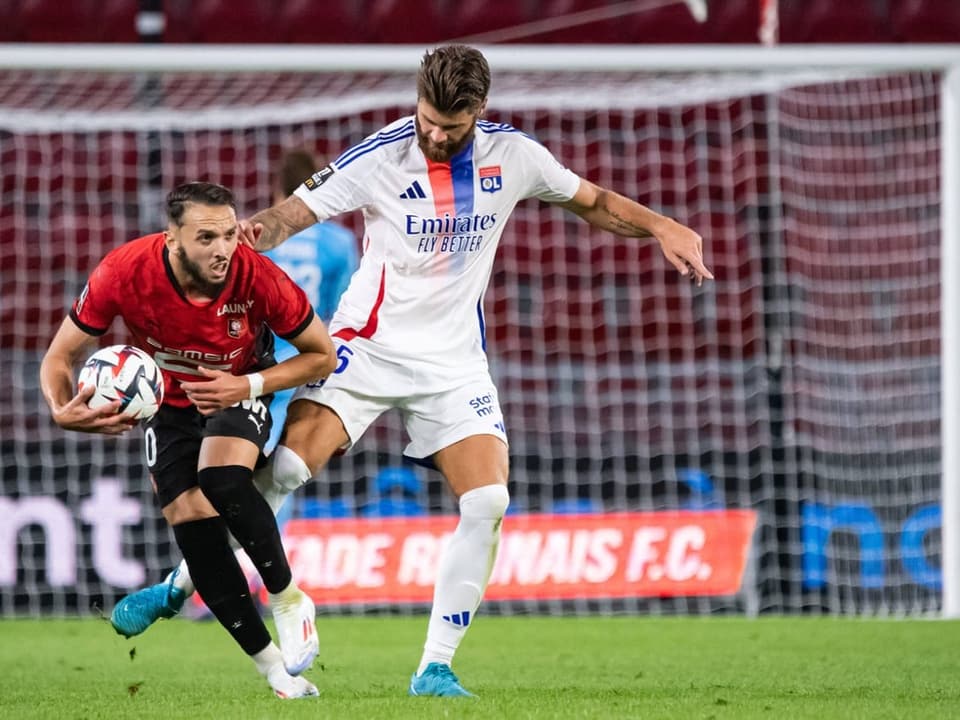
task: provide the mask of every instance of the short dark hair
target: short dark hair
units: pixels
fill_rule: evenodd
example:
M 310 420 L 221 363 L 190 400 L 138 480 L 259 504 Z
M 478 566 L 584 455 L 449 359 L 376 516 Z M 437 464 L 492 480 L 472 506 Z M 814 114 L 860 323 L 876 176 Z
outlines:
M 169 193 L 166 200 L 168 220 L 180 228 L 187 203 L 196 203 L 211 206 L 228 206 L 236 210 L 236 205 L 232 192 L 222 185 L 206 182 L 192 182 L 181 184 Z
M 480 51 L 466 45 L 450 45 L 437 48 L 423 56 L 417 78 L 418 97 L 427 101 L 441 114 L 454 114 L 463 111 L 475 112 L 479 111 L 488 94 L 491 82 L 489 65 Z
M 280 161 L 277 176 L 277 189 L 286 197 L 291 195 L 303 182 L 317 171 L 317 164 L 312 154 L 305 150 L 292 150 L 285 153 Z

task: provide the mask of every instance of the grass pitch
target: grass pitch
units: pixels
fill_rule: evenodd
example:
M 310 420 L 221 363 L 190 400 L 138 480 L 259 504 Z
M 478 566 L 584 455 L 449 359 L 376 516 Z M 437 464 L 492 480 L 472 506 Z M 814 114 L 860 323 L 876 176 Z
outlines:
M 322 647 L 319 661 L 306 674 L 321 688 L 320 698 L 280 702 L 218 624 L 177 619 L 163 622 L 136 639 L 124 641 L 102 620 L 0 620 L 0 718 L 102 718 L 169 719 L 274 718 L 402 719 L 461 718 L 581 718 L 824 719 L 960 717 L 960 622 L 795 618 L 502 618 L 481 616 L 462 645 L 454 666 L 466 687 L 481 696 L 475 700 L 406 697 L 407 682 L 418 661 L 427 618 L 317 618 Z

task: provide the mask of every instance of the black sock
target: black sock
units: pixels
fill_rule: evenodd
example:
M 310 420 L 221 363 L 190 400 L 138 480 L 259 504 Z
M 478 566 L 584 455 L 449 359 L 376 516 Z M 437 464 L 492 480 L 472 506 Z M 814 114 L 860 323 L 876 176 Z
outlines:
M 253 483 L 251 470 L 241 466 L 218 466 L 205 468 L 198 473 L 199 485 L 210 502 L 223 518 L 229 531 L 245 550 L 257 569 L 267 590 L 272 593 L 278 593 L 290 584 L 292 577 L 273 512 Z
M 271 642 L 271 638 L 250 595 L 248 585 L 227 537 L 226 528 L 220 516 L 182 523 L 173 527 L 175 538 L 189 568 L 191 577 L 201 597 L 218 620 L 248 655 L 253 655 L 264 649 Z

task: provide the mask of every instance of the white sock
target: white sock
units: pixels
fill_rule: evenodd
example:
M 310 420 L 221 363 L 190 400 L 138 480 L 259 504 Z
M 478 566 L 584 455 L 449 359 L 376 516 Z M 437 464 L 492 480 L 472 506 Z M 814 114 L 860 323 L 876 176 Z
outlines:
M 254 661 L 258 671 L 261 675 L 266 676 L 271 668 L 282 662 L 282 654 L 279 648 L 271 641 L 265 649 L 249 657 Z
M 509 503 L 508 489 L 501 485 L 488 485 L 464 493 L 460 499 L 460 521 L 440 561 L 424 652 L 417 673 L 421 673 L 429 663 L 434 662 L 450 665 L 454 654 L 468 628 L 481 601 L 496 558 L 502 520 Z
M 289 492 L 277 486 L 273 480 L 275 454 L 271 454 L 269 463 L 255 471 L 252 478 L 254 485 L 270 506 L 275 516 L 276 516 L 283 505 L 289 494 Z
M 181 560 L 179 567 L 179 572 L 173 581 L 174 587 L 183 590 L 188 597 L 195 592 L 195 587 L 191 577 L 189 569 L 185 560 Z
M 294 451 L 283 445 L 279 445 L 271 455 L 273 462 L 272 482 L 266 492 L 271 490 L 278 493 L 284 493 L 284 498 L 310 480 L 312 473 L 302 458 Z M 267 493 L 262 490 L 266 498 Z
M 292 579 L 288 586 L 278 593 L 268 593 L 269 601 L 271 606 L 291 604 L 300 602 L 301 598 L 301 592 L 295 582 Z
M 254 484 L 268 503 L 276 516 L 280 517 L 285 503 L 291 494 L 311 479 L 312 474 L 306 464 L 297 453 L 282 445 L 278 445 L 270 456 L 271 462 L 254 474 Z

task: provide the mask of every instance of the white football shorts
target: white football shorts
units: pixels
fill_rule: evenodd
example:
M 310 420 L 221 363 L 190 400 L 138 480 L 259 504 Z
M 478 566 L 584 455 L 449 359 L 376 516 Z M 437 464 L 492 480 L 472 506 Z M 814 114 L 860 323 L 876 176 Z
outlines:
M 300 386 L 290 400 L 307 399 L 331 408 L 340 418 L 350 439 L 349 447 L 356 443 L 371 424 L 384 412 L 393 408 L 400 409 L 410 441 L 403 454 L 416 460 L 427 459 L 438 451 L 472 435 L 492 435 L 509 444 L 496 388 L 485 367 L 464 376 L 461 383 L 447 389 L 429 392 L 422 391 L 430 383 L 428 367 L 400 365 L 364 351 L 360 343 L 338 344 L 338 367 L 326 380 Z

